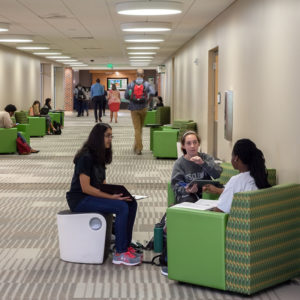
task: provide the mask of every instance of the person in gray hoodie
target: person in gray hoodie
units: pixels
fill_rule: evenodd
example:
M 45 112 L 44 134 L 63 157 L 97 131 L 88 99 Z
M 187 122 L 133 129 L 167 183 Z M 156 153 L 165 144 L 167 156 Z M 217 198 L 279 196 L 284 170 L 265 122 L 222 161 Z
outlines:
M 209 180 L 219 178 L 223 168 L 216 164 L 213 157 L 205 153 L 197 152 L 201 141 L 198 135 L 193 131 L 186 131 L 181 138 L 181 149 L 184 155 L 176 160 L 173 168 L 171 180 L 171 185 L 175 195 L 176 204 L 183 202 L 195 202 L 202 197 L 202 190 L 198 189 L 197 183 L 189 185 L 193 180 Z

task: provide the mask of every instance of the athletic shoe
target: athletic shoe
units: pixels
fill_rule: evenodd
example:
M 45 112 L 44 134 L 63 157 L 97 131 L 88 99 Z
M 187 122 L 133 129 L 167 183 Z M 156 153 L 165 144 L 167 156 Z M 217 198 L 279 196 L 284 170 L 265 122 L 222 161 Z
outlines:
M 134 248 L 130 246 L 129 248 L 128 246 L 128 252 L 132 253 L 133 255 L 140 256 L 142 259 L 143 257 L 143 252 L 139 250 L 137 250 Z
M 115 264 L 122 264 L 126 265 L 131 266 L 137 265 L 141 263 L 141 259 L 140 256 L 137 256 L 133 254 L 128 251 L 127 252 L 119 253 L 114 252 L 113 259 L 112 263 Z
M 161 274 L 165 276 L 168 276 L 168 267 L 166 266 L 162 266 L 161 270 Z

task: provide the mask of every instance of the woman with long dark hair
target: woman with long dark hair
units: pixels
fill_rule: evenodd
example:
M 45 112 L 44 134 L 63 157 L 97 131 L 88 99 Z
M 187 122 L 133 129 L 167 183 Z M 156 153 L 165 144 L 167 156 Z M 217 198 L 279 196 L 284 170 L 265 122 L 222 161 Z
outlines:
M 255 143 L 248 139 L 240 139 L 235 144 L 233 148 L 231 163 L 235 169 L 239 170 L 239 174 L 234 176 L 229 180 L 224 189 L 218 188 L 211 185 L 207 185 L 203 187 L 203 191 L 207 191 L 215 193 L 221 194 L 217 206 L 214 210 L 216 211 L 229 213 L 231 206 L 234 194 L 238 192 L 249 191 L 271 187 L 267 179 L 267 173 L 264 156 L 261 150 L 256 147 Z
M 141 263 L 141 256 L 130 246 L 137 207 L 136 201 L 132 200 L 128 197 L 125 197 L 121 194 L 109 194 L 101 191 L 100 184 L 106 184 L 106 165 L 112 163 L 112 128 L 107 124 L 103 123 L 99 123 L 94 126 L 82 148 L 77 153 L 73 161 L 75 165 L 74 174 L 72 179 L 70 191 L 66 195 L 69 206 L 72 212 L 88 212 L 109 213 L 116 214 L 115 228 L 116 244 L 116 251 L 113 256 L 113 264 L 137 265 Z

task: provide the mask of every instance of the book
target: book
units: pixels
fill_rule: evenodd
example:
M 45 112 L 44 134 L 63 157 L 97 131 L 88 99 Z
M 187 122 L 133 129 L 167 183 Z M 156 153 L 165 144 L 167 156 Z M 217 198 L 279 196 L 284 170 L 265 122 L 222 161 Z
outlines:
M 197 202 L 193 203 L 189 202 L 185 202 L 174 205 L 173 207 L 178 208 L 184 208 L 200 210 L 209 210 L 216 206 L 217 205 L 217 201 L 215 200 L 199 199 Z

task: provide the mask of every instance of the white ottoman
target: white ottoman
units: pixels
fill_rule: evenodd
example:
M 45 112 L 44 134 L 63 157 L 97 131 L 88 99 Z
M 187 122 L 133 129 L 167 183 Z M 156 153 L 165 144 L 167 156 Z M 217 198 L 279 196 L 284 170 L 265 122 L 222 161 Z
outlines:
M 112 225 L 112 215 L 102 215 L 98 213 L 73 213 L 67 209 L 66 211 L 62 211 L 57 214 L 57 219 L 60 254 L 60 258 L 65 261 L 80 263 L 102 264 L 108 255 L 110 246 L 111 231 Z

